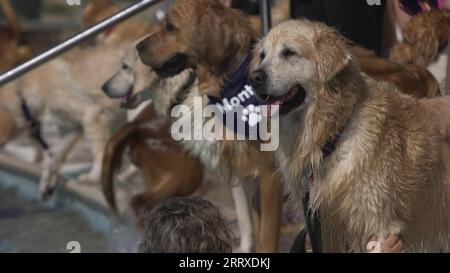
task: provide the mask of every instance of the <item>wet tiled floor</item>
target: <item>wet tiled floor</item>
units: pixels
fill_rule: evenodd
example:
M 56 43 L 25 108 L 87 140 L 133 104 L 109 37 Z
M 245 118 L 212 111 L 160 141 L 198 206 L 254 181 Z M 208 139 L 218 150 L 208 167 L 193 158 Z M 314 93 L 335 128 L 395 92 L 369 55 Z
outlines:
M 105 238 L 101 233 L 94 231 L 87 221 L 77 213 L 61 206 L 46 206 L 39 202 L 29 200 L 20 196 L 16 190 L 12 188 L 7 188 L 0 186 L 0 253 L 55 253 L 69 253 L 66 247 L 69 242 L 75 241 L 80 243 L 82 252 L 94 253 L 107 251 Z

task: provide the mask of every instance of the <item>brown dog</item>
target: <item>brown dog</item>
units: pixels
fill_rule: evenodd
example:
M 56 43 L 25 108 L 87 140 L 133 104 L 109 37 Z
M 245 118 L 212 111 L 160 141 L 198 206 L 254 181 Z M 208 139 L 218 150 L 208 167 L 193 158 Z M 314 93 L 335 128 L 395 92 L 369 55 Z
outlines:
M 450 97 L 418 100 L 400 92 L 392 85 L 385 82 L 377 82 L 362 74 L 344 39 L 333 29 L 322 24 L 301 20 L 286 22 L 275 28 L 256 48 L 253 66 L 252 83 L 258 95 L 265 99 L 267 104 L 280 106 L 280 148 L 277 152 L 279 163 L 287 183 L 296 200 L 301 200 L 305 187 L 310 188 L 312 208 L 320 212 L 323 222 L 322 229 L 326 251 L 352 251 L 365 252 L 367 240 L 375 233 L 381 243 L 390 234 L 400 234 L 407 251 L 437 252 L 450 250 L 450 191 Z M 330 154 L 324 153 L 324 147 L 329 147 Z
M 432 98 L 440 95 L 438 80 L 426 69 L 414 64 L 401 64 L 385 59 L 373 57 L 358 57 L 358 62 L 362 71 L 374 79 L 381 81 L 387 81 L 395 85 L 402 92 L 413 96 L 417 98 Z
M 404 42 L 394 48 L 391 54 L 391 58 L 404 62 L 408 62 L 423 66 L 427 66 L 436 60 L 440 51 L 447 45 L 450 34 L 450 10 L 435 10 L 430 12 L 422 13 L 413 17 L 403 30 Z M 397 47 L 403 47 L 401 49 Z
M 203 167 L 199 160 L 185 152 L 182 147 L 173 140 L 170 134 L 170 123 L 167 119 L 159 117 L 152 105 L 148 105 L 134 121 L 127 124 L 111 137 L 106 146 L 103 160 L 102 179 L 102 186 L 103 192 L 110 206 L 115 210 L 116 206 L 113 184 L 113 171 L 119 169 L 125 148 L 129 148 L 133 163 L 141 170 L 147 186 L 146 192 L 133 197 L 131 204 L 137 218 L 141 220 L 144 212 L 151 210 L 154 206 L 171 197 L 188 196 L 195 192 L 201 183 L 203 176 Z
M 401 63 L 410 63 L 418 65 L 422 67 L 427 67 L 439 82 L 442 94 L 446 94 L 446 88 L 445 83 L 448 60 L 448 52 L 447 48 L 450 35 L 450 10 L 436 10 L 414 16 L 411 20 L 405 27 L 403 31 L 404 41 L 395 45 L 392 49 L 390 55 L 391 59 Z
M 238 67 L 248 53 L 256 36 L 249 22 L 240 12 L 224 7 L 220 1 L 202 0 L 183 0 L 177 2 L 168 13 L 165 26 L 139 44 L 138 48 L 143 62 L 154 68 L 159 75 L 167 77 L 175 75 L 190 67 L 199 67 L 206 73 L 199 73 L 199 95 L 204 95 L 209 91 L 217 92 L 224 79 Z M 280 181 L 275 167 L 272 153 L 261 152 L 258 147 L 247 142 L 217 141 L 212 143 L 192 142 L 184 144 L 193 152 L 199 155 L 204 164 L 220 170 L 228 182 L 243 181 L 249 177 L 259 177 L 261 185 L 261 209 L 262 213 L 260 241 L 260 252 L 276 252 L 278 247 L 282 201 L 282 195 Z
M 0 72 L 3 72 L 7 69 L 25 60 L 31 56 L 31 49 L 21 43 L 22 33 L 21 25 L 17 16 L 11 4 L 10 0 L 0 0 L 0 7 L 9 25 L 8 27 L 0 27 L 0 52 L 2 52 L 0 59 Z

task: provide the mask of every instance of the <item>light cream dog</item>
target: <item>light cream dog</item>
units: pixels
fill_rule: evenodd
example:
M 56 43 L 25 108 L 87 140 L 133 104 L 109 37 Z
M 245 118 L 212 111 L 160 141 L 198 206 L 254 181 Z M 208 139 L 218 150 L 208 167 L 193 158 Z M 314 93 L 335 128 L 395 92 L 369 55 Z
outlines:
M 76 130 L 62 139 L 50 144 L 51 150 L 46 152 L 44 157 L 40 187 L 43 198 L 51 193 L 56 185 L 57 177 L 60 167 L 68 153 L 80 137 L 82 132 L 92 142 L 91 149 L 93 164 L 91 171 L 79 178 L 82 180 L 99 181 L 103 151 L 106 142 L 110 134 L 110 118 L 118 114 L 119 104 L 114 103 L 100 92 L 101 84 L 114 72 L 114 68 L 118 66 L 124 49 L 113 47 L 103 47 L 99 46 L 73 50 L 62 57 L 48 63 L 19 79 L 0 88 L 0 107 L 7 115 L 2 117 L 3 121 L 0 125 L 0 146 L 6 143 L 19 133 L 27 129 L 27 121 L 21 109 L 21 102 L 18 95 L 19 91 L 26 101 L 32 116 L 38 120 L 45 113 L 49 113 L 63 120 L 65 124 L 70 123 L 83 130 Z
M 0 112 L 1 116 L 0 131 L 0 148 L 29 126 L 21 109 L 21 102 L 17 93 L 22 93 L 35 119 L 39 120 L 44 112 L 49 112 L 62 119 L 66 123 L 70 123 L 83 130 L 76 130 L 51 144 L 51 151 L 44 152 L 44 159 L 42 163 L 42 175 L 40 183 L 40 190 L 42 197 L 48 196 L 55 188 L 59 171 L 73 147 L 83 134 L 92 141 L 91 150 L 93 164 L 90 172 L 81 176 L 79 180 L 99 182 L 103 152 L 105 144 L 110 135 L 110 118 L 116 118 L 120 105 L 125 106 L 129 105 L 132 101 L 124 99 L 121 103 L 113 102 L 99 91 L 101 86 L 115 71 L 120 62 L 124 52 L 137 39 L 153 31 L 155 26 L 146 22 L 135 20 L 129 20 L 107 31 L 98 37 L 96 46 L 92 46 L 75 49 L 31 72 L 18 80 L 0 88 Z M 106 0 L 96 0 L 88 5 L 84 14 L 84 23 L 89 26 L 117 12 L 120 8 Z M 148 84 L 136 79 L 136 89 Z
M 173 77 L 165 79 L 159 77 L 140 61 L 136 50 L 128 50 L 122 61 L 122 67 L 101 87 L 108 97 L 121 100 L 127 102 L 124 106 L 128 108 L 134 108 L 146 100 L 151 96 L 154 107 L 159 116 L 171 119 L 170 112 L 174 105 L 182 103 L 194 108 L 193 100 L 197 97 L 201 97 L 194 72 L 188 69 Z M 239 252 L 250 252 L 255 245 L 254 234 L 254 226 L 252 222 L 249 198 L 243 188 L 242 182 L 236 179 L 230 188 L 234 203 L 239 227 L 241 232 Z M 199 157 L 204 165 L 213 170 L 218 169 L 219 161 L 217 147 L 217 142 L 203 141 L 182 141 L 181 143 L 187 151 Z M 171 181 L 165 181 L 164 188 L 169 189 L 175 187 L 179 187 Z M 112 172 L 108 166 L 104 166 L 104 173 Z M 142 83 L 146 83 L 148 88 L 136 88 L 136 86 L 141 86 Z M 207 98 L 204 96 L 204 102 L 207 103 Z
M 400 234 L 405 245 L 405 249 L 410 252 L 429 252 L 450 251 L 450 97 L 418 100 L 402 94 L 389 83 L 375 81 L 363 75 L 349 50 L 343 37 L 333 29 L 321 24 L 304 20 L 286 22 L 277 27 L 257 46 L 253 66 L 252 81 L 258 95 L 270 105 L 280 105 L 280 143 L 277 158 L 286 182 L 296 201 L 301 199 L 306 187 L 310 187 L 312 207 L 320 213 L 323 221 L 323 238 L 325 250 L 329 252 L 353 251 L 364 252 L 369 237 L 374 234 L 383 239 L 389 234 Z M 325 158 L 322 147 L 336 139 L 335 150 Z M 308 179 L 303 179 L 308 171 L 312 172 Z

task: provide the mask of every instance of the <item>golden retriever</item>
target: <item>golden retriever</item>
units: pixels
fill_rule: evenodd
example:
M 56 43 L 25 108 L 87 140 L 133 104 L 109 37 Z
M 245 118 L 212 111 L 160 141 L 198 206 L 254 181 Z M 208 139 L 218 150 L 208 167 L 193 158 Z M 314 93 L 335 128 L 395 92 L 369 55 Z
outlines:
M 46 111 L 75 126 L 77 130 L 68 134 L 67 138 L 60 138 L 50 145 L 52 151 L 44 153 L 40 183 L 40 193 L 42 197 L 48 197 L 55 189 L 58 179 L 59 170 L 70 152 L 83 135 L 90 139 L 93 162 L 91 170 L 87 173 L 80 176 L 79 180 L 85 181 L 96 182 L 100 180 L 102 156 L 106 142 L 111 133 L 110 121 L 121 115 L 123 111 L 119 109 L 119 103 L 114 103 L 100 92 L 101 85 L 115 72 L 115 67 L 119 65 L 124 51 L 133 45 L 134 41 L 153 30 L 154 26 L 145 22 L 134 22 L 130 21 L 114 28 L 117 34 L 127 32 L 127 35 L 108 36 L 97 40 L 98 44 L 74 49 L 30 72 L 19 79 L 0 87 L 0 112 L 2 116 L 0 126 L 0 149 L 20 133 L 30 128 L 23 112 L 23 106 L 17 91 L 22 91 L 27 105 L 32 116 L 38 121 Z M 107 8 L 107 1 L 95 1 L 88 5 L 85 16 L 86 23 L 93 23 L 113 13 L 118 7 Z M 146 86 L 147 81 L 139 78 L 135 87 Z M 129 31 L 130 24 L 134 24 L 133 31 Z M 122 101 L 122 106 L 133 101 Z M 1 1 L 2 4 L 9 1 Z M 107 44 L 113 41 L 113 45 Z
M 115 134 L 108 142 L 102 167 L 102 182 L 104 193 L 111 206 L 114 208 L 113 175 L 114 171 L 117 167 L 126 146 L 131 147 L 133 160 L 142 171 L 147 174 L 147 181 L 151 189 L 144 194 L 132 200 L 132 205 L 135 211 L 139 211 L 143 207 L 149 208 L 168 196 L 175 196 L 186 195 L 197 187 L 201 179 L 195 180 L 195 172 L 184 172 L 178 173 L 186 179 L 178 179 L 175 170 L 184 164 L 183 168 L 194 169 L 202 166 L 195 167 L 197 161 L 196 157 L 187 158 L 182 153 L 177 156 L 170 156 L 174 149 L 169 147 L 156 153 L 151 153 L 152 148 L 149 144 L 154 143 L 156 138 L 162 136 L 153 134 L 147 135 L 148 130 L 149 132 L 161 130 L 160 126 L 154 125 L 155 121 L 148 120 L 148 114 L 142 113 L 132 122 L 126 125 Z M 104 85 L 102 89 L 110 98 L 119 99 L 125 102 L 124 107 L 135 108 L 151 97 L 152 105 L 159 118 L 157 120 L 171 120 L 170 113 L 174 105 L 182 103 L 191 105 L 192 99 L 199 96 L 194 71 L 188 70 L 168 79 L 162 79 L 141 63 L 135 50 L 129 50 L 122 60 L 122 65 L 118 72 L 111 77 Z M 230 188 L 236 210 L 237 220 L 240 231 L 240 245 L 237 252 L 251 252 L 255 244 L 254 232 L 252 222 L 249 199 L 242 183 L 235 183 Z M 183 146 L 185 150 L 197 155 L 201 154 L 204 162 L 211 168 L 217 169 L 217 161 L 213 143 L 209 146 L 207 141 L 183 141 L 178 144 Z M 175 166 L 163 166 L 166 173 L 161 181 L 157 174 L 161 172 L 153 170 L 161 164 L 160 162 L 156 167 L 155 162 L 162 160 L 162 165 L 168 156 L 175 162 Z M 142 90 L 134 88 L 143 80 L 147 80 L 147 88 Z M 153 158 L 159 154 L 161 158 L 154 160 L 145 157 Z M 147 144 L 139 142 L 147 138 Z M 185 164 L 177 163 L 181 158 Z M 148 174 L 156 173 L 150 176 Z
M 176 75 L 190 67 L 199 69 L 204 73 L 197 73 L 199 80 L 198 95 L 203 96 L 207 102 L 206 94 L 211 91 L 217 95 L 220 86 L 228 75 L 235 71 L 249 53 L 253 42 L 257 37 L 246 17 L 238 11 L 225 7 L 219 0 L 182 0 L 176 2 L 167 15 L 164 25 L 161 29 L 141 42 L 137 47 L 143 62 L 152 67 L 161 77 L 168 77 Z M 282 196 L 280 180 L 274 164 L 273 153 L 260 151 L 259 146 L 243 141 L 217 141 L 213 143 L 206 141 L 191 141 L 185 144 L 192 152 L 200 157 L 205 165 L 219 170 L 225 177 L 228 182 L 242 181 L 249 178 L 259 178 L 261 183 L 261 230 L 259 239 L 260 245 L 259 250 L 263 252 L 277 252 L 280 231 Z
M 217 0 L 179 0 L 168 14 L 162 28 L 138 44 L 137 48 L 143 62 L 152 67 L 161 77 L 169 77 L 175 75 L 188 68 L 196 68 L 199 80 L 199 95 L 217 95 L 219 89 L 223 82 L 241 63 L 252 47 L 257 36 L 248 21 L 240 12 L 225 7 Z M 220 169 L 226 174 L 230 174 L 241 179 L 250 176 L 259 176 L 263 182 L 262 192 L 263 234 L 274 234 L 274 227 L 280 225 L 274 220 L 280 204 L 278 183 L 271 153 L 263 153 L 247 142 L 239 142 L 221 141 L 214 146 L 213 151 L 218 151 L 213 158 L 220 158 L 215 166 Z M 394 64 L 387 60 L 379 60 L 375 66 L 371 58 L 366 58 L 368 73 L 390 79 L 403 90 L 414 93 L 419 97 L 433 96 L 437 93 L 433 77 L 419 69 L 416 73 L 404 67 Z M 273 251 L 276 239 L 272 235 L 268 237 L 263 235 L 261 241 L 270 246 L 269 251 Z M 196 153 L 204 154 L 209 148 L 192 147 Z M 374 67 L 389 67 L 387 74 L 376 70 Z M 216 162 L 209 158 L 205 158 L 205 163 Z M 406 86 L 413 86 L 415 91 L 409 90 Z M 271 216 L 265 217 L 265 211 L 269 211 Z M 427 80 L 420 83 L 422 77 Z M 273 193 L 270 189 L 274 190 L 278 193 Z M 271 205 L 277 203 L 276 207 Z
M 264 40 L 257 45 L 252 66 L 252 84 L 257 94 L 271 107 L 277 104 L 280 110 L 280 147 L 277 153 L 278 162 L 290 191 L 294 194 L 296 200 L 301 200 L 306 187 L 310 187 L 312 207 L 322 216 L 324 249 L 329 252 L 343 252 L 348 251 L 365 252 L 368 239 L 374 234 L 382 240 L 389 234 L 400 234 L 408 252 L 429 252 L 450 251 L 450 97 L 419 100 L 401 93 L 392 85 L 386 82 L 376 81 L 362 74 L 357 61 L 351 54 L 345 39 L 335 30 L 320 23 L 299 20 L 285 22 L 273 29 Z M 334 150 L 327 158 L 321 148 L 332 140 L 336 141 Z

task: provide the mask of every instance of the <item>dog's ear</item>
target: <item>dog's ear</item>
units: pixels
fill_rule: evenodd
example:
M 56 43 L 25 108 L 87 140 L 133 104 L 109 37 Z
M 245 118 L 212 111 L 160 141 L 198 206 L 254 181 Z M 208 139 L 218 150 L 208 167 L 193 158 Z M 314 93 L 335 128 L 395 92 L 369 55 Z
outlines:
M 440 44 L 439 39 L 440 28 L 437 28 L 436 24 L 439 20 L 438 14 L 432 13 L 425 13 L 417 16 L 413 17 L 405 27 L 403 31 L 404 41 L 413 46 L 414 52 L 414 63 L 421 66 L 427 66 L 437 58 Z
M 261 63 L 262 62 L 261 58 L 262 42 L 263 41 L 258 41 L 260 42 L 256 43 L 252 51 L 252 59 L 250 64 L 249 71 L 252 72 L 256 70 Z
M 246 20 L 244 16 L 239 12 L 230 8 L 225 7 L 220 1 L 208 1 L 210 5 L 201 10 L 202 15 L 199 20 L 200 20 L 196 35 L 203 45 L 198 47 L 200 50 L 199 54 L 203 54 L 204 59 L 208 60 L 208 63 L 213 64 L 217 67 L 221 68 L 226 66 L 235 56 L 238 51 L 250 43 L 253 31 L 250 25 Z
M 405 39 L 409 44 L 413 45 L 414 50 L 417 55 L 414 61 L 417 65 L 423 66 L 427 66 L 437 58 L 439 50 L 439 41 L 434 31 L 430 31 L 425 28 L 419 28 L 415 30 L 414 35 L 406 35 L 409 33 L 405 31 Z
M 86 26 L 90 26 L 98 22 L 99 19 L 105 19 L 103 18 L 96 18 L 104 11 L 108 8 L 112 6 L 114 4 L 109 0 L 92 0 L 86 7 L 83 12 L 83 24 Z M 105 16 L 110 15 L 114 13 L 113 9 L 111 14 L 105 14 Z
M 317 71 L 319 75 L 320 80 L 324 83 L 328 82 L 336 75 L 348 65 L 352 57 L 348 48 L 349 41 L 339 34 L 336 30 L 326 27 L 318 34 L 315 42 L 315 46 L 318 50 L 317 61 Z

